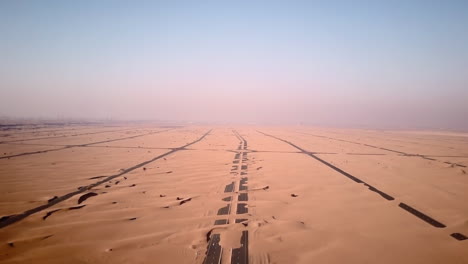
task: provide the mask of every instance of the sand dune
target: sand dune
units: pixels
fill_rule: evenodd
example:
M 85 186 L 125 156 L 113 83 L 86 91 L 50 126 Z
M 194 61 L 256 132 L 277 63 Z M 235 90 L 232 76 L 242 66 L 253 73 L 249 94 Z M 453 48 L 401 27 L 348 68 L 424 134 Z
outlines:
M 59 128 L 25 129 L 1 132 L 0 159 L 0 263 L 468 263 L 468 142 L 466 134 L 419 131 L 383 131 L 294 127 L 216 127 L 194 126 L 173 128 L 129 125 L 114 127 L 69 125 Z

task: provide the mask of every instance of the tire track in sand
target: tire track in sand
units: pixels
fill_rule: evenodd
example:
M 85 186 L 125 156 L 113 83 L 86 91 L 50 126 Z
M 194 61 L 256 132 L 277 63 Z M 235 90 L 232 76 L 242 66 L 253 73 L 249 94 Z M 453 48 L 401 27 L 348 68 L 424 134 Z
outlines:
M 295 132 L 298 133 L 312 136 L 322 138 L 349 143 L 353 144 L 360 145 L 367 147 L 386 151 L 399 154 L 400 155 L 410 157 L 417 157 L 428 160 L 444 163 L 449 165 L 454 166 L 465 168 L 467 167 L 465 165 L 453 162 L 443 161 L 433 158 L 432 158 L 427 155 L 419 154 L 414 154 L 401 151 L 382 147 L 368 144 L 354 141 L 347 140 L 336 138 L 319 135 L 308 133 L 299 132 Z
M 0 218 L 0 229 L 20 221 L 27 217 L 31 215 L 42 211 L 53 206 L 71 198 L 75 196 L 86 192 L 91 189 L 109 181 L 115 178 L 119 177 L 137 169 L 162 158 L 186 148 L 204 139 L 212 131 L 211 129 L 196 140 L 186 144 L 180 147 L 174 148 L 172 150 L 148 160 L 135 165 L 129 168 L 122 170 L 120 173 L 105 177 L 98 181 L 94 183 L 90 184 L 86 186 L 82 186 L 76 191 L 63 195 L 59 197 L 55 197 L 46 204 L 30 209 L 22 213 L 8 216 L 4 216 Z
M 26 152 L 7 156 L 0 157 L 0 159 L 8 159 L 16 157 L 25 156 L 43 153 L 58 151 L 77 147 L 86 147 L 99 144 L 106 143 L 123 140 L 136 138 L 149 135 L 165 132 L 169 131 L 174 129 L 165 129 L 167 130 L 162 130 L 150 132 L 148 133 L 131 136 L 112 139 L 107 140 L 88 143 L 83 144 L 69 145 L 59 148 L 48 149 L 30 152 Z
M 0 141 L 0 144 L 11 143 L 20 142 L 37 140 L 46 139 L 62 138 L 79 136 L 88 135 L 117 132 L 121 131 L 132 130 L 132 128 L 128 128 L 126 129 L 109 130 L 103 131 L 92 132 L 73 134 L 69 135 L 69 134 L 54 136 L 39 137 L 23 139 L 19 139 L 4 141 Z
M 354 176 L 335 166 L 313 154 L 312 152 L 309 152 L 291 142 L 286 140 L 257 130 L 257 132 L 266 136 L 270 137 L 288 144 L 293 147 L 301 151 L 301 153 L 305 154 L 315 159 L 325 165 L 357 183 L 363 184 L 368 187 L 368 190 L 375 192 L 379 194 L 384 198 L 389 201 L 393 201 L 395 199 L 393 197 L 374 187 L 368 184 L 362 180 Z M 405 203 L 400 202 L 398 206 L 402 209 L 436 228 L 444 228 L 447 226 L 424 213 L 412 207 Z M 459 241 L 468 239 L 466 236 L 460 233 L 453 233 L 449 235 Z

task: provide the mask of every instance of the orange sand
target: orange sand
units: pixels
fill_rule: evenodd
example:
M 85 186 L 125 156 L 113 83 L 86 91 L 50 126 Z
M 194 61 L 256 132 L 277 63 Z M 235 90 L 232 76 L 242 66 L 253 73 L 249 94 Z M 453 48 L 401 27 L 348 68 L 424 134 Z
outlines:
M 132 125 L 107 127 L 97 126 L 67 126 L 61 129 L 42 129 L 0 132 L 0 157 L 44 150 L 52 151 L 0 159 L 0 217 L 14 215 L 48 203 L 49 199 L 69 193 L 113 175 L 121 175 L 0 229 L 0 263 L 203 263 L 207 249 L 207 232 L 221 235 L 220 245 L 223 249 L 221 263 L 231 263 L 231 249 L 239 248 L 242 231 L 248 231 L 248 263 L 468 263 L 468 240 L 456 240 L 451 233 L 468 234 L 468 134 L 421 131 L 383 131 L 294 127 L 206 127 L 196 126 L 172 128 Z M 439 229 L 398 206 L 405 203 L 447 226 Z M 349 174 L 394 198 L 389 200 L 343 174 Z M 331 165 L 326 164 L 290 145 L 260 132 L 288 141 Z M 98 194 L 81 203 L 84 207 L 73 209 L 82 195 L 91 192 Z M 236 205 L 245 202 L 248 213 L 236 215 Z M 243 177 L 248 178 L 246 191 L 239 191 L 239 180 Z M 232 208 L 228 215 L 217 215 L 219 209 L 229 204 Z M 169 152 L 169 154 L 137 168 L 125 170 Z M 225 192 L 225 186 L 235 181 L 235 193 Z M 200 141 L 183 149 L 179 148 L 202 137 L 210 129 L 210 133 Z M 238 193 L 248 193 L 248 201 L 240 202 Z M 228 219 L 230 224 L 214 225 L 216 219 Z M 227 197 L 233 197 L 230 202 L 222 201 Z M 248 221 L 234 223 L 241 218 Z

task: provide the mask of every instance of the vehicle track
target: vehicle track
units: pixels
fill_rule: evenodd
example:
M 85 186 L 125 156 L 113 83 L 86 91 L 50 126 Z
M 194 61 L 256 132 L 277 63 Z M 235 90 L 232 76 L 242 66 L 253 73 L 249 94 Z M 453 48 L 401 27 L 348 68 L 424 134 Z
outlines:
M 389 201 L 393 201 L 394 197 L 372 186 L 360 179 L 335 166 L 313 154 L 312 152 L 309 152 L 293 143 L 284 139 L 262 132 L 257 130 L 257 132 L 266 136 L 271 137 L 278 140 L 288 144 L 293 147 L 299 150 L 303 153 L 311 157 L 325 165 L 357 183 L 363 184 L 368 187 L 369 190 L 377 193 L 385 199 Z M 405 203 L 400 202 L 398 206 L 402 209 L 408 212 L 434 227 L 439 228 L 444 228 L 447 226 L 424 213 L 412 207 Z M 468 238 L 460 233 L 453 233 L 449 235 L 458 240 L 464 240 Z
M 400 142 L 400 143 L 417 145 L 424 146 L 439 147 L 449 149 L 453 149 L 455 148 L 444 145 L 433 144 L 434 142 L 429 143 L 425 142 L 412 141 L 412 139 L 421 139 L 421 138 L 410 136 L 410 138 L 405 137 L 402 135 L 394 135 L 396 134 L 381 132 L 386 135 L 389 138 L 385 138 L 386 141 Z M 370 133 L 362 132 L 364 138 L 370 138 L 379 139 L 381 140 L 382 138 L 375 135 L 375 131 L 374 133 Z M 330 133 L 341 135 L 346 135 L 346 133 L 344 132 L 337 132 L 335 131 Z M 392 138 L 392 136 L 396 136 L 403 137 L 406 139 L 400 139 Z M 447 141 L 442 141 L 435 139 L 425 139 L 427 140 L 445 142 Z
M 296 133 L 299 133 L 316 137 L 324 138 L 337 141 L 346 142 L 348 143 L 360 145 L 372 148 L 377 149 L 383 150 L 399 154 L 404 156 L 415 157 L 419 157 L 428 160 L 430 160 L 447 164 L 464 168 L 468 166 L 466 166 L 462 164 L 452 162 L 448 162 L 435 159 L 425 155 L 419 154 L 414 154 L 400 151 L 392 149 L 385 148 L 373 145 L 363 143 L 354 141 L 345 140 L 337 138 L 330 137 L 319 135 L 309 133 L 299 132 L 296 131 Z
M 123 170 L 117 174 L 101 178 L 101 180 L 86 186 L 80 186 L 77 191 L 72 192 L 50 200 L 48 203 L 31 209 L 19 214 L 7 216 L 0 217 L 0 229 L 8 226 L 14 223 L 18 222 L 31 215 L 42 211 L 53 206 L 71 198 L 75 196 L 86 192 L 91 189 L 109 181 L 115 178 L 119 177 L 144 166 L 148 164 L 172 154 L 181 150 L 185 150 L 185 148 L 203 140 L 206 136 L 210 134 L 212 130 L 211 129 L 196 140 L 186 144 L 180 147 L 174 148 L 170 151 L 155 157 L 149 160 L 142 162 L 131 167 Z
M 89 146 L 84 146 L 80 145 L 80 147 L 84 147 L 101 148 L 107 148 L 126 149 L 144 149 L 148 150 L 159 149 L 173 149 L 170 147 L 145 147 L 137 146 L 139 147 L 125 146 L 97 146 L 93 145 Z M 34 144 L 28 143 L 8 143 L 8 145 L 27 145 L 38 146 L 57 147 L 66 147 L 71 145 L 62 144 L 58 144 L 54 145 L 50 144 L 40 144 L 32 143 Z M 189 150 L 193 150 L 191 149 L 186 149 Z M 226 151 L 230 151 L 228 150 L 223 150 Z
M 174 129 L 167 129 L 165 130 L 155 131 L 143 134 L 136 135 L 127 137 L 122 137 L 120 138 L 101 141 L 88 143 L 84 144 L 68 145 L 63 146 L 65 147 L 58 148 L 48 149 L 36 151 L 28 152 L 21 153 L 7 156 L 4 156 L 0 157 L 0 159 L 8 159 L 23 156 L 25 156 L 37 154 L 51 152 L 78 147 L 87 147 L 99 144 L 106 143 L 123 140 L 136 138 L 153 134 L 155 134 L 169 131 Z
M 58 138 L 73 137 L 77 136 L 90 135 L 115 132 L 130 130 L 134 130 L 134 128 L 128 128 L 126 129 L 110 130 L 94 132 L 80 133 L 79 134 L 65 135 L 54 136 L 40 137 L 33 138 L 21 139 L 5 141 L 0 141 L 0 144 L 18 142 L 31 141 L 35 140 L 50 139 Z
M 37 130 L 41 128 L 32 128 L 27 130 L 29 131 L 15 131 L 7 136 L 8 137 L 14 134 L 15 135 L 22 134 L 41 133 L 52 133 L 66 131 L 77 130 L 81 130 L 90 129 L 90 127 L 84 127 L 80 128 L 65 128 L 61 129 L 45 130 Z

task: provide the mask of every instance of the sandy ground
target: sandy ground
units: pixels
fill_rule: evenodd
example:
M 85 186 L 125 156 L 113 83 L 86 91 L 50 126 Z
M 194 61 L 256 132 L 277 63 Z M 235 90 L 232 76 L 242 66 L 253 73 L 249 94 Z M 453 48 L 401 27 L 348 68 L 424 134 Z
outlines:
M 468 263 L 468 134 L 436 131 L 385 131 L 299 127 L 209 127 L 201 126 L 167 127 L 152 125 L 91 126 L 69 125 L 57 128 L 41 127 L 0 131 L 0 263 L 306 263 Z

